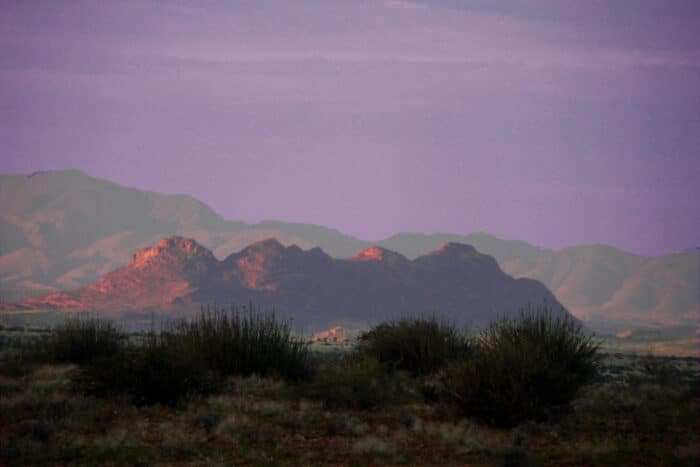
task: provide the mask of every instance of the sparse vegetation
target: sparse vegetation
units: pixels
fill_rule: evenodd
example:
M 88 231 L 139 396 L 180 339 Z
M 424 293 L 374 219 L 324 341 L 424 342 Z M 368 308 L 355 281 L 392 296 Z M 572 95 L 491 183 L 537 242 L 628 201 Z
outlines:
M 17 375 L 28 372 L 39 363 L 74 363 L 82 366 L 75 376 L 75 387 L 88 394 L 97 395 L 125 394 L 137 405 L 158 403 L 172 405 L 193 395 L 210 393 L 219 387 L 222 377 L 230 375 L 271 375 L 290 380 L 298 380 L 310 377 L 311 369 L 307 344 L 293 336 L 288 325 L 277 320 L 274 315 L 254 313 L 252 307 L 245 313 L 233 308 L 228 311 L 218 308 L 203 310 L 197 319 L 191 321 L 181 320 L 159 333 L 153 331 L 132 342 L 110 322 L 90 317 L 72 317 L 55 327 L 50 334 L 34 339 L 5 354 L 2 365 L 4 374 Z
M 5 342 L 4 338 L 2 348 L 4 354 L 0 364 L 0 371 L 17 375 L 29 372 L 39 365 L 49 363 L 55 364 L 66 363 L 84 364 L 93 359 L 111 355 L 119 351 L 124 342 L 126 336 L 110 321 L 99 319 L 89 316 L 71 316 L 51 329 L 25 333 L 22 328 L 15 329 L 21 335 L 12 342 Z
M 373 357 L 361 354 L 355 354 L 318 372 L 314 381 L 298 387 L 293 390 L 296 395 L 321 401 L 326 408 L 333 409 L 344 408 L 364 410 L 411 400 L 416 398 L 415 383 L 408 378 L 406 374 L 387 371 L 386 367 Z
M 559 465 L 696 465 L 700 457 L 696 415 L 699 408 L 698 360 L 608 355 L 600 363 L 594 342 L 575 325 L 552 314 L 525 313 L 519 320 L 500 321 L 473 340 L 466 352 L 445 356 L 448 366 L 436 365 L 436 374 L 402 371 L 394 360 L 383 361 L 362 349 L 302 355 L 304 372 L 281 373 L 270 361 L 270 355 L 249 362 L 211 359 L 216 352 L 255 348 L 255 342 L 297 342 L 283 330 L 262 335 L 283 337 L 269 340 L 248 337 L 234 347 L 232 335 L 260 319 L 247 313 L 237 316 L 244 322 L 207 314 L 188 324 L 180 322 L 164 331 L 121 340 L 117 350 L 77 364 L 24 358 L 27 342 L 18 349 L 11 345 L 0 353 L 0 412 L 2 419 L 0 465 L 61 464 L 158 464 L 191 463 L 254 465 L 353 465 L 373 463 L 420 465 L 452 464 Z M 486 412 L 452 410 L 465 407 L 447 395 L 447 390 L 461 389 L 471 382 L 482 393 Z M 569 403 L 547 392 L 561 389 L 571 397 L 571 409 L 549 417 L 548 409 Z M 428 402 L 419 392 L 427 380 L 435 383 L 437 397 Z M 524 408 L 515 419 L 494 419 L 505 407 Z M 519 399 L 520 388 L 539 401 L 535 411 Z M 476 367 L 476 360 L 498 365 Z M 485 382 L 492 383 L 492 395 L 485 392 Z M 590 375 L 597 367 L 603 368 L 593 380 Z M 548 380 L 552 389 L 540 386 Z

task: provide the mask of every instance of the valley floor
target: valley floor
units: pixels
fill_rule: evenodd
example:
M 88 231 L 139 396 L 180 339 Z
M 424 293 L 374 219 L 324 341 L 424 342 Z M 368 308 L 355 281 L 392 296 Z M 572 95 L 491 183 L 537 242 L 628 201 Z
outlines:
M 698 359 L 644 359 L 620 355 L 608 355 L 601 379 L 582 393 L 570 412 L 508 429 L 497 429 L 466 419 L 456 418 L 448 408 L 418 401 L 390 403 L 374 410 L 328 410 L 319 403 L 297 397 L 288 385 L 275 379 L 233 377 L 227 380 L 223 393 L 192 400 L 174 408 L 161 406 L 136 407 L 119 398 L 102 399 L 81 395 L 71 388 L 71 374 L 79 369 L 73 365 L 43 365 L 27 373 L 5 366 L 0 377 L 0 465 L 371 465 L 375 464 L 452 465 L 474 464 L 507 465 L 700 465 L 700 433 L 697 416 L 700 410 L 697 376 Z

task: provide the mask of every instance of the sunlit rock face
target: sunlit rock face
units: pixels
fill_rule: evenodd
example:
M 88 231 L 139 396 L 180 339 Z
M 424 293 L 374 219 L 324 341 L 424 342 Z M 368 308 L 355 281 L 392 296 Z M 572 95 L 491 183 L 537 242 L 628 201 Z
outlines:
M 340 344 L 347 343 L 357 338 L 358 333 L 357 331 L 348 329 L 342 326 L 335 326 L 331 328 L 311 335 L 310 341 L 333 344 Z
M 169 268 L 192 274 L 201 274 L 206 273 L 218 266 L 218 262 L 212 252 L 191 239 L 178 236 L 172 236 L 162 240 L 152 247 L 142 249 L 134 254 L 133 261 L 129 264 L 130 268 L 139 270 L 152 269 L 157 272 L 159 268 Z
M 136 252 L 131 263 L 107 274 L 94 284 L 73 291 L 56 293 L 41 297 L 33 297 L 17 304 L 21 308 L 31 308 L 102 310 L 139 310 L 154 306 L 165 307 L 192 302 L 190 295 L 197 289 L 200 284 L 217 277 L 219 269 L 219 262 L 210 251 L 191 239 L 177 236 L 172 236 L 162 240 L 152 247 L 142 249 Z
M 360 261 L 385 261 L 391 258 L 405 258 L 401 255 L 381 247 L 376 246 L 372 246 L 361 250 L 351 257 L 351 260 Z
M 515 279 L 502 272 L 492 257 L 480 253 L 468 245 L 450 243 L 412 261 L 395 252 L 377 246 L 363 249 L 348 259 L 333 259 L 318 248 L 304 250 L 294 245 L 286 247 L 274 239 L 259 241 L 219 262 L 210 251 L 191 239 L 175 236 L 163 239 L 151 247 L 139 250 L 128 265 L 107 274 L 94 284 L 77 290 L 33 298 L 11 305 L 13 309 L 140 310 L 156 307 L 166 310 L 192 308 L 204 303 L 241 304 L 250 302 L 294 320 L 296 326 L 307 332 L 328 329 L 340 320 L 361 326 L 385 319 L 408 315 L 437 314 L 459 325 L 480 327 L 501 316 L 514 314 L 525 304 L 538 304 L 545 300 L 555 309 L 562 307 L 554 296 L 539 282 L 527 279 Z M 341 330 L 329 331 L 329 339 L 344 339 Z
M 273 239 L 269 239 L 256 243 L 245 249 L 241 253 L 235 261 L 235 264 L 239 272 L 238 276 L 246 287 L 258 290 L 275 290 L 275 284 L 271 283 L 267 281 L 267 275 L 270 270 L 274 268 L 275 264 L 284 252 L 284 247 L 280 243 Z

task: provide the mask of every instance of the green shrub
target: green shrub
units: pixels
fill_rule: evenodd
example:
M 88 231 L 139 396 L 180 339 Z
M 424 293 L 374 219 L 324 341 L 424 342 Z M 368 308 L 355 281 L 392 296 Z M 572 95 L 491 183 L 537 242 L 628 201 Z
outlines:
M 221 379 L 217 373 L 208 369 L 201 360 L 194 359 L 189 355 L 180 353 L 180 349 L 169 340 L 152 333 L 142 344 L 128 346 L 113 354 L 100 357 L 92 360 L 81 369 L 74 382 L 79 389 L 88 394 L 102 396 L 109 395 L 126 394 L 135 405 L 159 404 L 174 405 L 180 401 L 199 394 L 206 394 L 214 391 L 220 387 Z
M 435 372 L 446 364 L 449 360 L 462 357 L 468 353 L 469 347 L 467 338 L 459 333 L 453 325 L 439 322 L 435 317 L 427 318 L 406 317 L 399 320 L 381 323 L 359 337 L 360 343 L 359 348 L 362 353 L 373 357 L 393 370 L 406 371 L 414 375 L 423 375 Z
M 91 317 L 72 317 L 55 327 L 41 343 L 36 350 L 43 353 L 48 361 L 54 363 L 73 363 L 80 364 L 85 363 L 95 358 L 111 355 L 119 351 L 125 338 L 123 334 L 112 322 Z
M 584 333 L 580 326 L 569 314 L 555 313 L 545 305 L 536 311 L 530 309 L 522 310 L 519 319 L 513 320 L 504 319 L 495 323 L 475 339 L 474 353 L 448 366 L 442 378 L 442 392 L 445 399 L 459 408 L 464 415 L 471 416 L 502 426 L 512 426 L 524 420 L 540 417 L 550 410 L 568 406 L 581 386 L 591 381 L 596 374 L 600 360 L 598 345 L 591 336 Z
M 251 375 L 251 374 L 280 376 L 288 380 L 298 380 L 307 378 L 311 375 L 310 351 L 306 342 L 293 336 L 288 323 L 277 320 L 274 314 L 266 315 L 253 312 L 252 305 L 248 312 L 241 312 L 234 307 L 228 312 L 222 309 L 204 310 L 196 320 L 179 322 L 163 336 L 183 355 L 189 355 L 191 359 L 201 360 L 210 368 L 224 375 Z
M 364 410 L 387 404 L 399 402 L 415 398 L 416 392 L 407 376 L 401 373 L 391 373 L 374 358 L 366 355 L 356 354 L 333 366 L 328 367 L 318 371 L 313 382 L 299 385 L 293 388 L 296 396 L 321 401 L 327 409 L 343 408 Z

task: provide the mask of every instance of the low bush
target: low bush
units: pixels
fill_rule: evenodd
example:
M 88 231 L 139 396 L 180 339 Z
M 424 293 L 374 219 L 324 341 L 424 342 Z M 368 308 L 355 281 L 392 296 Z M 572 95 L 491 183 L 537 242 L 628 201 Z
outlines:
M 314 381 L 293 387 L 294 396 L 321 401 L 327 409 L 347 408 L 364 410 L 387 404 L 400 402 L 416 398 L 416 392 L 410 379 L 405 374 L 388 372 L 386 368 L 374 358 L 364 355 L 356 354 L 335 365 L 318 371 Z
M 512 426 L 524 420 L 540 417 L 551 410 L 568 406 L 580 388 L 591 381 L 596 374 L 600 360 L 598 345 L 592 336 L 586 334 L 572 317 L 564 312 L 555 313 L 546 305 L 535 311 L 529 308 L 522 311 L 518 320 L 503 319 L 495 323 L 476 338 L 474 344 L 474 353 L 449 365 L 442 377 L 442 397 L 459 408 L 464 415 L 475 417 L 497 425 Z
M 635 384 L 648 383 L 653 383 L 665 387 L 682 385 L 693 378 L 682 371 L 669 359 L 657 356 L 649 352 L 635 365 L 639 368 L 641 374 L 629 377 L 631 383 Z
M 361 352 L 374 358 L 392 370 L 399 370 L 408 372 L 415 376 L 434 373 L 450 360 L 465 356 L 469 349 L 469 342 L 466 337 L 458 332 L 453 325 L 438 321 L 436 317 L 427 318 L 408 317 L 397 320 L 381 323 L 359 337 L 359 348 Z

